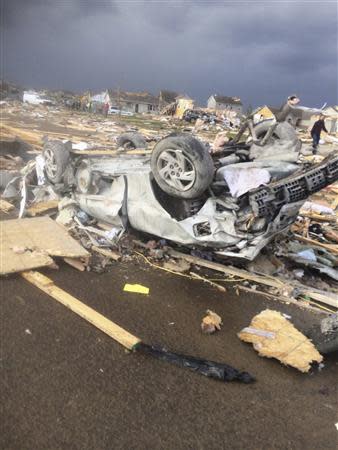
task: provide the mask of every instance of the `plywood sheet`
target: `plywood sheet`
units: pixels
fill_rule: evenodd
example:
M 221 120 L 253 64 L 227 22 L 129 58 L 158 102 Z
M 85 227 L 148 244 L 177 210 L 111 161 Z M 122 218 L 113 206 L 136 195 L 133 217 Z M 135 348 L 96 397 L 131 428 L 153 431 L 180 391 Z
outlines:
M 74 239 L 70 236 L 64 228 L 48 217 L 37 217 L 35 218 L 19 219 L 4 221 L 0 223 L 0 274 L 6 274 L 49 265 L 54 261 L 49 256 L 69 257 L 73 258 L 89 256 L 88 252 Z

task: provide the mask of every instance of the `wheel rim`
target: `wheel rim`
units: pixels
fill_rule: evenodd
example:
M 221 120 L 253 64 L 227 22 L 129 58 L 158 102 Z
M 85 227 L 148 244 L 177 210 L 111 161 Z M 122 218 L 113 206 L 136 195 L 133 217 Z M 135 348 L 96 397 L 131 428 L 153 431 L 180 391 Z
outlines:
M 44 152 L 45 165 L 45 169 L 49 178 L 53 178 L 56 176 L 57 170 L 57 163 L 53 151 L 49 149 L 46 149 Z
M 89 167 L 88 167 L 87 163 L 83 162 L 80 166 L 76 173 L 76 179 L 78 190 L 82 193 L 86 194 L 90 192 L 91 188 L 93 187 L 92 180 L 92 174 Z
M 181 150 L 169 149 L 162 152 L 159 157 L 157 163 L 158 172 L 161 178 L 170 186 L 182 192 L 190 189 L 194 185 L 196 177 L 196 172 L 194 166 L 189 158 Z

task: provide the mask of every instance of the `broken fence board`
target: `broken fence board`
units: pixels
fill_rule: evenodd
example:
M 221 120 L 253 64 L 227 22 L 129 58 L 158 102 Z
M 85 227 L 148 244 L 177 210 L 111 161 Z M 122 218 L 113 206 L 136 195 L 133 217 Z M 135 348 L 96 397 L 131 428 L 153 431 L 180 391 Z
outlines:
M 84 319 L 131 351 L 141 340 L 128 332 L 93 309 L 83 303 L 65 291 L 55 285 L 52 280 L 38 272 L 32 271 L 24 272 L 21 275 L 24 279 L 31 283 L 50 296 Z

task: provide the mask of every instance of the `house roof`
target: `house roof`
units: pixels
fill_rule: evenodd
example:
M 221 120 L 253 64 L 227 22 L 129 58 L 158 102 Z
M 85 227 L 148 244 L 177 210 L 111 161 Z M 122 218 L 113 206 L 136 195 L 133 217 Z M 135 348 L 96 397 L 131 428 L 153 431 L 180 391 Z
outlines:
M 167 102 L 165 103 L 170 103 L 174 102 L 179 95 L 177 92 L 165 90 L 161 90 L 159 95 L 162 101 Z
M 240 98 L 236 97 L 229 97 L 216 94 L 212 96 L 215 98 L 215 99 L 217 103 L 226 104 L 231 104 L 242 105 Z
M 114 99 L 119 100 L 124 102 L 137 103 L 143 103 L 155 105 L 158 105 L 159 101 L 158 98 L 151 94 L 147 92 L 133 92 L 121 91 L 109 89 L 108 92 L 111 99 Z

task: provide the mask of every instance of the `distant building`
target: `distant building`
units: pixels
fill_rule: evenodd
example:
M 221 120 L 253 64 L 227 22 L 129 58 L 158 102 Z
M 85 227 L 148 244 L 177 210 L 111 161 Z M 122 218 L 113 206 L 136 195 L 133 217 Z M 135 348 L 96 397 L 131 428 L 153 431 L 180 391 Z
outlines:
M 174 116 L 178 118 L 182 118 L 185 111 L 189 109 L 193 109 L 194 107 L 194 100 L 189 97 L 190 96 L 185 95 L 181 95 L 176 98 L 176 110 L 174 114 Z
M 120 109 L 134 113 L 149 113 L 158 111 L 159 105 L 159 98 L 147 92 L 129 92 L 118 90 L 110 90 L 110 88 L 107 92 L 108 98 L 108 102 L 111 106 L 116 107 Z
M 53 103 L 51 99 L 40 93 L 32 90 L 28 91 L 24 91 L 23 94 L 23 101 L 24 103 L 28 103 L 34 105 L 38 105 L 42 104 L 47 105 L 53 105 Z
M 209 109 L 220 110 L 225 110 L 235 112 L 239 114 L 242 114 L 243 105 L 239 97 L 228 97 L 215 94 L 210 96 L 207 102 L 207 106 Z
M 173 91 L 165 90 L 161 90 L 159 94 L 159 108 L 160 110 L 166 106 L 176 101 L 177 97 L 181 96 L 180 95 L 179 93 Z
M 263 120 L 270 119 L 274 119 L 275 117 L 276 108 L 273 108 L 265 105 L 258 108 L 254 111 L 254 117 L 253 115 L 254 123 L 257 123 Z M 274 109 L 274 111 L 271 110 Z

